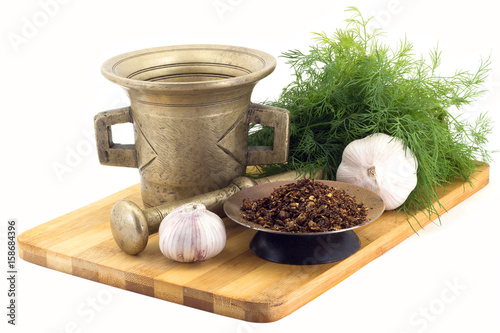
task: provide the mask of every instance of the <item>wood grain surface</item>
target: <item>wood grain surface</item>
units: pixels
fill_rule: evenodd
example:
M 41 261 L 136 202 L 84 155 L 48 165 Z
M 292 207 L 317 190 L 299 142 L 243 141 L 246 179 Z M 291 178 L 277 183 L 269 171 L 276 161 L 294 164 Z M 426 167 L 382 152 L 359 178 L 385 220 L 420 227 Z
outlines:
M 249 249 L 249 243 L 256 231 L 244 227 L 224 218 L 227 231 L 227 242 L 225 248 L 218 256 L 204 262 L 189 264 L 174 262 L 162 256 L 158 246 L 158 234 L 150 236 L 147 248 L 139 255 L 131 256 L 122 252 L 114 242 L 109 225 L 111 207 L 119 200 L 126 199 L 141 203 L 139 184 L 135 185 L 103 199 L 24 232 L 18 238 L 20 257 L 29 262 L 52 269 L 134 292 L 226 316 L 254 322 L 269 322 L 281 319 L 315 298 L 414 234 L 404 215 L 396 216 L 396 212 L 386 212 L 374 222 L 355 230 L 361 241 L 361 249 L 351 257 L 335 263 L 301 266 L 272 263 L 255 256 Z M 485 186 L 489 180 L 489 165 L 482 165 L 473 176 L 472 185 L 458 181 L 447 186 L 440 196 L 440 202 L 444 207 L 436 207 L 441 215 Z M 422 212 L 418 212 L 417 217 L 421 225 L 425 226 L 437 217 L 428 217 Z

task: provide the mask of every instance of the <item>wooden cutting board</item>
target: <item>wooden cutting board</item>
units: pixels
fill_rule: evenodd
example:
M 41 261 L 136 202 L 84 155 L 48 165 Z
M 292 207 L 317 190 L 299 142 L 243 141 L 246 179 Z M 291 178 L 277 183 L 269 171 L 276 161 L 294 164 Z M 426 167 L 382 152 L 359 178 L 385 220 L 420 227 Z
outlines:
M 249 249 L 249 243 L 255 232 L 226 219 L 227 241 L 225 248 L 218 256 L 204 262 L 189 264 L 176 263 L 163 257 L 158 246 L 158 235 L 151 235 L 146 250 L 136 256 L 130 256 L 122 252 L 114 242 L 109 225 L 110 208 L 119 200 L 126 199 L 141 202 L 139 185 L 135 185 L 96 202 L 22 233 L 18 238 L 20 258 L 45 267 L 131 291 L 226 316 L 254 322 L 269 322 L 278 320 L 291 313 L 348 277 L 362 267 L 414 234 L 403 215 L 396 217 L 395 212 L 386 212 L 375 222 L 355 230 L 361 241 L 361 249 L 349 258 L 334 263 L 306 266 L 284 265 L 266 261 L 254 255 Z M 458 181 L 449 185 L 440 197 L 440 201 L 446 209 L 450 209 L 486 185 L 489 180 L 489 165 L 483 165 L 473 176 L 473 186 Z M 421 225 L 425 226 L 437 217 L 428 218 L 420 211 L 416 216 Z M 437 207 L 440 214 L 445 212 L 444 208 Z

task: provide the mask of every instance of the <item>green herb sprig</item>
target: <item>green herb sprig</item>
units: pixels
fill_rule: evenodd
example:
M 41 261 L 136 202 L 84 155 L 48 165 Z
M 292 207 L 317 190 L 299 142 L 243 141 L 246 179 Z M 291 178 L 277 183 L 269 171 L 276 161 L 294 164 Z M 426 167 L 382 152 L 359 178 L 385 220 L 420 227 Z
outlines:
M 291 128 L 290 147 L 288 163 L 279 165 L 263 166 L 260 170 L 262 174 L 270 174 L 289 169 L 300 170 L 305 173 L 323 170 L 327 179 L 334 179 L 345 146 L 352 141 L 379 132 L 399 138 L 414 152 L 419 162 L 417 186 L 400 209 L 410 218 L 417 210 L 423 210 L 430 217 L 437 212 L 433 204 L 438 198 L 437 189 L 459 178 L 467 182 L 478 165 L 478 161 L 491 162 L 490 154 L 486 147 L 488 134 L 492 131 L 491 120 L 483 113 L 474 121 L 470 122 L 452 114 L 450 110 L 453 106 L 458 110 L 476 99 L 482 92 L 481 85 L 485 80 L 490 69 L 490 59 L 482 61 L 475 72 L 460 70 L 455 72 L 453 76 L 440 76 L 437 71 L 441 61 L 441 52 L 436 48 L 429 53 L 429 59 L 415 57 L 411 43 L 404 38 L 394 50 L 380 42 L 381 30 L 368 31 L 369 20 L 364 20 L 358 8 L 350 7 L 346 10 L 354 13 L 347 21 L 347 29 L 339 29 L 330 37 L 324 33 L 314 33 L 314 44 L 306 54 L 298 50 L 291 50 L 282 54 L 294 71 L 294 80 L 284 88 L 278 99 L 267 104 L 289 109 L 291 114 Z M 251 145 L 271 145 L 273 140 L 272 129 L 264 127 L 249 136 Z

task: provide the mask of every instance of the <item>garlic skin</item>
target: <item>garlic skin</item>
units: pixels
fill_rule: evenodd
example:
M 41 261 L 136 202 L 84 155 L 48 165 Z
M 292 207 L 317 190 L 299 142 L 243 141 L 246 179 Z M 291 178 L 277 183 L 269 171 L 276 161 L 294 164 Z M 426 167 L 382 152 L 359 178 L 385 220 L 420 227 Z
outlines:
M 352 141 L 344 150 L 341 163 L 337 171 L 336 180 L 357 185 L 363 187 L 376 193 L 383 199 L 387 210 L 392 210 L 402 205 L 417 184 L 417 174 L 418 162 L 414 154 L 407 147 L 405 150 L 402 140 L 390 136 L 382 133 L 377 133 L 358 140 Z
M 226 242 L 226 233 L 224 224 L 219 216 L 212 212 L 206 209 L 205 205 L 198 203 L 188 203 L 175 209 L 166 216 L 161 223 L 159 229 L 159 246 L 161 251 L 164 256 L 170 259 L 181 262 L 199 262 L 213 257 L 222 251 Z

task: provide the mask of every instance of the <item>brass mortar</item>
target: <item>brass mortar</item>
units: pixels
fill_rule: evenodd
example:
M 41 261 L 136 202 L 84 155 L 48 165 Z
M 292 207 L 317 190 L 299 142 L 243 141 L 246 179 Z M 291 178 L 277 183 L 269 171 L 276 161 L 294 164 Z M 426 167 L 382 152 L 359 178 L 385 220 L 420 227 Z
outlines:
M 141 182 L 141 193 L 144 205 L 149 207 L 190 197 L 222 188 L 228 185 L 232 179 L 244 175 L 247 165 L 269 164 L 287 162 L 289 135 L 289 111 L 280 108 L 250 103 L 251 94 L 257 82 L 271 73 L 276 65 L 275 57 L 260 51 L 241 47 L 217 45 L 186 45 L 154 48 L 126 53 L 109 59 L 102 65 L 102 74 L 108 79 L 126 89 L 131 101 L 130 107 L 98 113 L 95 118 L 95 130 L 100 164 L 139 168 Z M 249 122 L 274 127 L 274 144 L 270 147 L 248 147 L 248 132 Z M 111 125 L 132 122 L 134 126 L 135 142 L 132 146 L 113 142 Z

